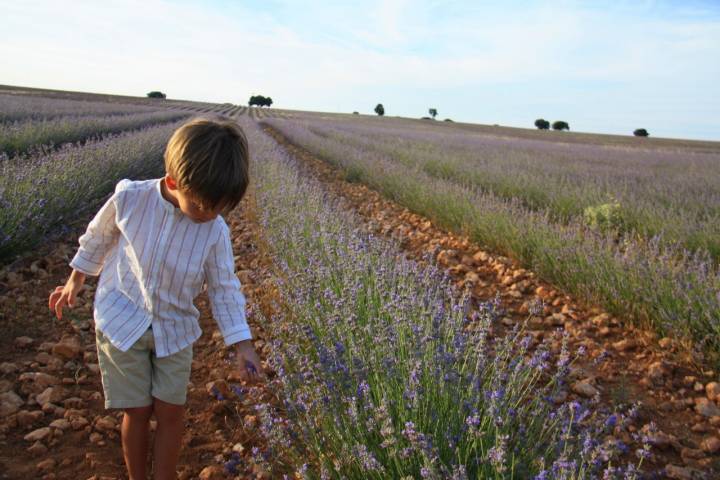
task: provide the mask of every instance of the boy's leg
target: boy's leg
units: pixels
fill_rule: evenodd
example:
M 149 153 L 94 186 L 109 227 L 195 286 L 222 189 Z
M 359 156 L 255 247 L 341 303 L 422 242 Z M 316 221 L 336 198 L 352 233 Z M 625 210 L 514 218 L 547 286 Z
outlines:
M 176 353 L 165 357 L 159 358 L 152 356 L 152 385 L 151 392 L 153 399 L 153 407 L 157 422 L 154 443 L 154 466 L 155 480 L 176 479 L 176 468 L 179 457 L 184 427 L 184 413 L 192 360 L 192 345 Z
M 130 480 L 146 480 L 147 460 L 149 437 L 149 420 L 153 410 L 151 391 L 152 368 L 151 349 L 152 332 L 148 330 L 128 351 L 123 352 L 113 346 L 101 331 L 96 328 L 96 336 L 98 359 L 105 398 L 105 407 L 123 409 L 125 413 L 121 427 L 122 448 Z
M 176 472 L 176 468 L 180 453 L 182 436 L 184 428 L 184 405 L 175 405 L 155 398 L 153 407 L 157 422 L 157 428 L 155 433 L 154 446 L 154 468 L 155 480 L 175 480 L 177 477 Z
M 153 411 L 153 404 L 145 407 L 129 408 L 125 409 L 125 414 L 121 426 L 121 436 L 124 459 L 127 467 L 130 480 L 147 480 L 147 460 L 149 437 L 149 421 Z

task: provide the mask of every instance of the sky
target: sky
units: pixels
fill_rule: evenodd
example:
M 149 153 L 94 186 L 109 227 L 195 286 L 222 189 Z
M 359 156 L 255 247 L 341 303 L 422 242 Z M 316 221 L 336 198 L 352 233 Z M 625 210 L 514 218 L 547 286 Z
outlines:
M 428 115 L 428 108 L 436 108 L 440 119 L 532 128 L 535 118 L 567 121 L 573 131 L 628 134 L 637 128 L 646 128 L 652 136 L 720 140 L 720 0 L 704 1 L 473 1 L 297 1 L 275 0 L 244 1 L 134 0 L 114 1 L 0 0 L 0 84 L 141 96 L 152 90 L 164 91 L 169 98 L 245 104 L 254 93 L 273 97 L 274 107 L 318 111 L 372 113 L 376 103 L 383 103 L 386 114 L 418 118 Z

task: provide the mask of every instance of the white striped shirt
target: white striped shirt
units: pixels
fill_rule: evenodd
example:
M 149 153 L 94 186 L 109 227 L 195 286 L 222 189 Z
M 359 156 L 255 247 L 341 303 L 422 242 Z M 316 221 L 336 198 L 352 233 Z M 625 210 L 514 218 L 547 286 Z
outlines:
M 212 312 L 227 345 L 252 338 L 245 316 L 245 302 L 235 270 L 229 228 L 221 216 L 210 222 L 195 223 L 161 195 L 160 179 L 142 181 L 123 180 L 117 184 L 115 192 L 91 221 L 85 233 L 79 239 L 80 247 L 70 264 L 72 268 L 89 275 L 100 275 L 95 297 L 94 312 L 96 327 L 120 350 L 127 351 L 152 324 L 157 357 L 168 356 L 192 344 L 202 334 L 198 322 L 199 313 L 192 302 L 206 282 Z

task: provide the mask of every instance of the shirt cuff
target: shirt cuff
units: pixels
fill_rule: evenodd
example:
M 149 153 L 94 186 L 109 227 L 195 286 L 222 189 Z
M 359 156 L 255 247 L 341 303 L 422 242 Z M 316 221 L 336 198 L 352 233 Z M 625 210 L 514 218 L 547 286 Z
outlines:
M 94 276 L 98 276 L 102 268 L 102 264 L 98 264 L 94 262 L 87 261 L 80 256 L 80 252 L 78 251 L 70 263 L 70 267 L 83 273 L 87 275 Z
M 238 330 L 224 335 L 224 341 L 226 346 L 227 346 L 246 340 L 253 338 L 250 330 L 247 326 Z

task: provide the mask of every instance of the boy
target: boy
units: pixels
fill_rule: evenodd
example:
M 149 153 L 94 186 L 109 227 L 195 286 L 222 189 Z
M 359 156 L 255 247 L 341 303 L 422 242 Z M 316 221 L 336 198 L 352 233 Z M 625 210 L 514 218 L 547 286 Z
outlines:
M 239 203 L 248 185 L 248 145 L 242 130 L 233 122 L 195 119 L 180 127 L 170 139 L 165 152 L 165 178 L 137 182 L 125 180 L 118 183 L 114 193 L 89 224 L 86 233 L 79 238 L 80 247 L 70 264 L 73 270 L 66 284 L 55 289 L 50 295 L 49 306 L 60 319 L 64 305 L 72 307 L 87 275 L 100 275 L 95 297 L 94 312 L 97 348 L 106 408 L 124 408 L 121 432 L 123 452 L 130 480 L 145 480 L 150 418 L 153 413 L 158 421 L 154 444 L 155 479 L 175 479 L 183 429 L 183 416 L 192 358 L 192 344 L 201 334 L 193 301 L 206 283 L 213 314 L 227 345 L 235 344 L 241 378 L 250 381 L 259 380 L 260 361 L 251 343 L 251 334 L 245 319 L 245 300 L 235 273 L 229 229 L 219 213 L 229 211 Z

